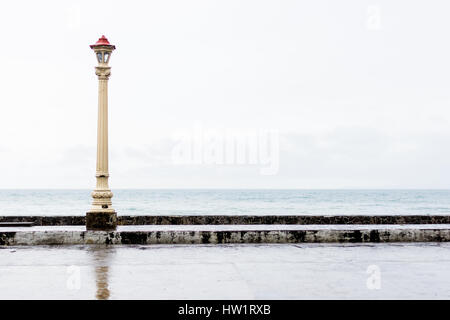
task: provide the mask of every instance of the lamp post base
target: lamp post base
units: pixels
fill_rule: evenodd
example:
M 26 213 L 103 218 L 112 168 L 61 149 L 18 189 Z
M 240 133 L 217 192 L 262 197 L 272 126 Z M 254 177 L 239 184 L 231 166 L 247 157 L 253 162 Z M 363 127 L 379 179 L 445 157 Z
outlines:
M 115 230 L 117 225 L 117 215 L 115 211 L 90 211 L 86 213 L 86 230 Z

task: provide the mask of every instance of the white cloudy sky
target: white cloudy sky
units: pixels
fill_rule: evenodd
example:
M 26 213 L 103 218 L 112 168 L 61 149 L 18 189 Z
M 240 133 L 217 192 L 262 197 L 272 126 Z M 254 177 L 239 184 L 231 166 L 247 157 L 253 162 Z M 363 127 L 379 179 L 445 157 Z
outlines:
M 450 3 L 445 0 L 418 1 L 314 0 L 222 0 L 160 0 L 156 1 L 0 1 L 0 188 L 92 188 L 94 184 L 97 102 L 97 80 L 94 73 L 95 59 L 88 45 L 94 42 L 104 33 L 117 48 L 111 59 L 110 100 L 110 166 L 111 188 L 450 188 L 450 18 Z M 179 131 L 192 132 L 197 125 L 206 130 L 255 132 L 274 129 L 279 135 L 279 166 L 275 175 L 263 175 L 258 164 L 217 164 L 177 165 L 173 163 L 174 134 Z

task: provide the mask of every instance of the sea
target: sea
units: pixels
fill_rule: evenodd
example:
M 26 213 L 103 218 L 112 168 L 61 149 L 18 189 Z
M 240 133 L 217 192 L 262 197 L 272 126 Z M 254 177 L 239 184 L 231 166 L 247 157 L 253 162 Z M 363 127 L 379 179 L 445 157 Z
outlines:
M 113 206 L 119 215 L 443 215 L 450 214 L 450 190 L 307 190 L 215 189 L 114 189 Z M 13 190 L 1 189 L 0 194 L 0 216 L 25 216 L 84 215 L 89 210 L 91 201 L 90 190 L 69 190 L 63 189 L 39 190 Z

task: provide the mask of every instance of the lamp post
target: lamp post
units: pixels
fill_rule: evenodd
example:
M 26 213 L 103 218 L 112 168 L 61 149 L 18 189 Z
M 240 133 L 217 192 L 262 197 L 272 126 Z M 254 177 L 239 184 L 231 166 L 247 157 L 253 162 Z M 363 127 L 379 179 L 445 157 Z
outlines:
M 110 75 L 110 68 L 108 65 L 112 51 L 115 50 L 115 46 L 110 44 L 106 37 L 102 36 L 95 44 L 90 46 L 95 52 L 98 64 L 95 69 L 99 80 L 98 95 L 98 117 L 97 140 L 96 180 L 96 187 L 92 193 L 93 200 L 91 209 L 86 213 L 86 228 L 89 230 L 104 230 L 115 229 L 117 224 L 117 215 L 115 211 L 112 207 L 111 199 L 113 194 L 109 188 L 108 180 L 109 176 L 108 163 L 108 82 Z

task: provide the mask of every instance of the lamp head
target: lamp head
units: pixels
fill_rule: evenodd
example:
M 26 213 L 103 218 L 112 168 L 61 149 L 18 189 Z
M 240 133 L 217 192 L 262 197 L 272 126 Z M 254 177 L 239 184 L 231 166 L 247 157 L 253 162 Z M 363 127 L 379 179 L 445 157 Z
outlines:
M 115 50 L 115 46 L 110 44 L 107 38 L 103 35 L 102 36 L 95 44 L 89 46 L 93 49 L 96 54 L 97 59 L 99 64 L 102 64 L 107 65 L 109 61 L 112 51 Z

